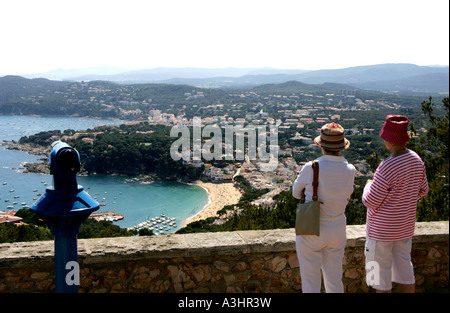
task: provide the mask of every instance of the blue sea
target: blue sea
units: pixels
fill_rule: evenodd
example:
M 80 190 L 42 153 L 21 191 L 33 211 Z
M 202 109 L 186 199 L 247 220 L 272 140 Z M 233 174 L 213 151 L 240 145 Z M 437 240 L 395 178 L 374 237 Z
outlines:
M 83 186 L 86 191 L 102 205 L 98 211 L 111 211 L 119 213 L 124 216 L 123 220 L 116 221 L 113 223 L 125 228 L 133 226 L 153 217 L 164 215 L 170 218 L 175 218 L 177 227 L 173 227 L 165 233 L 173 232 L 180 228 L 186 219 L 200 211 L 207 202 L 208 196 L 205 190 L 198 186 L 158 180 L 150 183 L 135 180 L 131 177 L 103 175 L 78 176 L 78 184 Z M 21 151 L 7 150 L 5 146 L 0 146 L 0 211 L 6 211 L 32 205 L 39 195 L 45 193 L 46 187 L 52 185 L 53 177 L 49 175 L 23 173 L 22 163 L 27 162 L 32 163 L 38 161 L 40 157 L 31 155 Z M 73 117 L 4 116 L 0 116 L 0 141 L 7 140 L 17 140 L 24 136 L 28 136 L 42 131 L 58 129 L 62 131 L 66 129 L 83 130 L 99 125 L 114 124 L 124 122 L 119 120 L 81 118 Z

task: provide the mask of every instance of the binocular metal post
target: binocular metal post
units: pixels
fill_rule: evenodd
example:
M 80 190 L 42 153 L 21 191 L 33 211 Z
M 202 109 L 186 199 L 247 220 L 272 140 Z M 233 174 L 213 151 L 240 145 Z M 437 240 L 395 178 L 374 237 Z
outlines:
M 46 193 L 39 198 L 33 205 L 31 209 L 49 225 L 54 236 L 55 246 L 55 282 L 56 292 L 61 293 L 73 293 L 78 291 L 79 279 L 79 272 L 77 248 L 77 234 L 79 233 L 81 224 L 92 212 L 98 210 L 100 204 L 82 189 L 84 188 L 77 184 L 76 175 L 80 168 L 80 162 L 79 153 L 73 148 L 64 142 L 58 141 L 52 144 L 52 150 L 50 154 L 50 172 L 53 176 L 54 186 L 46 189 Z

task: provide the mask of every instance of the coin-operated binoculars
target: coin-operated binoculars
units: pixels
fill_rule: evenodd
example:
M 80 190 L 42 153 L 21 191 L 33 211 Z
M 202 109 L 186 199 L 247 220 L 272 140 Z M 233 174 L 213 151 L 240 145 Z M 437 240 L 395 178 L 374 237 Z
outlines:
M 92 198 L 89 194 L 83 191 L 83 187 L 77 184 L 76 174 L 80 171 L 80 159 L 79 154 L 74 148 L 63 142 L 57 141 L 52 144 L 49 164 L 50 168 L 50 172 L 53 176 L 54 185 L 46 189 L 46 193 L 39 198 L 30 208 L 49 225 L 55 241 L 55 282 L 56 292 L 68 293 L 77 292 L 79 283 L 79 271 L 77 249 L 77 234 L 79 233 L 81 224 L 91 213 L 99 208 L 99 203 Z

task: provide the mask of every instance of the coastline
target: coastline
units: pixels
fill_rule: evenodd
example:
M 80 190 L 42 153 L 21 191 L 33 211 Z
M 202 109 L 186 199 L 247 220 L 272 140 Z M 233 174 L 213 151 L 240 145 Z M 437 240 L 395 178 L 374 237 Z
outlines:
M 217 215 L 217 211 L 221 210 L 225 205 L 230 205 L 237 204 L 242 195 L 238 188 L 236 188 L 232 182 L 226 183 L 221 183 L 203 182 L 199 180 L 193 183 L 206 190 L 208 194 L 208 201 L 201 211 L 192 216 L 188 218 L 183 222 L 182 227 L 184 227 L 190 223 L 208 218 L 209 217 L 213 217 Z
M 208 218 L 217 216 L 217 212 L 222 209 L 226 205 L 233 205 L 238 203 L 243 193 L 237 188 L 235 186 L 233 182 L 220 183 L 206 182 L 199 180 L 189 184 L 198 186 L 206 190 L 208 196 L 208 200 L 204 207 L 196 214 L 187 218 L 180 226 L 184 227 L 190 223 Z M 47 155 L 43 149 L 39 147 L 37 148 L 29 144 L 23 144 L 13 141 L 4 141 L 0 144 L 7 147 L 8 150 L 17 150 L 24 151 L 30 154 L 42 156 L 46 159 Z M 41 162 L 22 164 L 25 169 L 23 173 L 49 174 L 48 166 L 41 158 Z M 156 179 L 155 175 L 149 175 L 139 175 L 131 179 L 140 181 L 144 184 L 150 184 Z M 79 176 L 86 176 L 86 173 L 80 173 Z M 121 174 L 114 173 L 110 175 L 119 175 Z

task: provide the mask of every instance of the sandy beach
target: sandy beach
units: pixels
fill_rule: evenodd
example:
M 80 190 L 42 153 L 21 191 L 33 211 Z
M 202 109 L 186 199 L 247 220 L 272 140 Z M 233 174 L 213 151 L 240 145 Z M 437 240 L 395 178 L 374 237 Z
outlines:
M 226 183 L 214 183 L 208 182 L 196 181 L 195 185 L 202 187 L 207 190 L 209 199 L 207 204 L 205 206 L 200 212 L 195 215 L 190 217 L 185 221 L 184 226 L 192 222 L 204 219 L 211 217 L 216 216 L 217 212 L 222 209 L 226 205 L 237 204 L 242 194 L 234 185 L 232 182 Z

